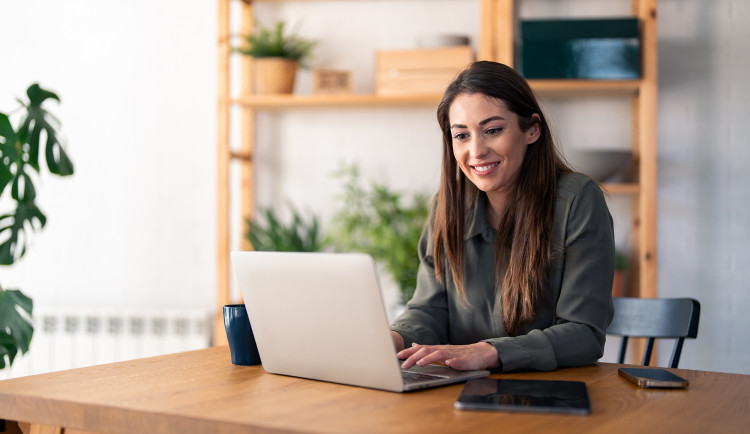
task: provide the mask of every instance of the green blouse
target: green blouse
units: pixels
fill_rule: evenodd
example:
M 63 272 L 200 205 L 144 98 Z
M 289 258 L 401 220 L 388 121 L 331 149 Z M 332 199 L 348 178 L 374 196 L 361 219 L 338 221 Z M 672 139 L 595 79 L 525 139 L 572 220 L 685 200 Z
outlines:
M 445 277 L 440 284 L 434 274 L 432 216 L 421 237 L 418 248 L 420 262 L 416 292 L 404 311 L 390 327 L 402 336 L 407 347 L 415 342 L 421 344 L 469 344 L 483 341 L 495 345 L 504 372 L 520 370 L 553 370 L 560 366 L 579 366 L 593 363 L 602 356 L 606 331 L 614 312 L 611 294 L 614 271 L 614 247 L 613 224 L 603 193 L 596 183 L 583 175 L 572 173 L 559 178 L 554 214 L 553 242 L 564 247 L 563 253 L 554 258 L 548 275 L 547 302 L 538 307 L 535 319 L 517 336 L 509 336 L 502 322 L 502 307 L 495 281 L 495 248 L 496 232 L 486 220 L 487 196 L 480 192 L 474 207 L 467 216 L 464 249 L 466 295 L 471 307 L 463 306 L 453 283 L 448 264 L 443 267 Z

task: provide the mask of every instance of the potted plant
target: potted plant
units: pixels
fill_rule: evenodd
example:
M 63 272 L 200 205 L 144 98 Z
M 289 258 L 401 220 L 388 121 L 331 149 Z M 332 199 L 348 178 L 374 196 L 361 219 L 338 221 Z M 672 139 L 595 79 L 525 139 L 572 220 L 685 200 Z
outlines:
M 358 167 L 353 165 L 343 167 L 336 173 L 336 177 L 343 177 L 346 181 L 342 207 L 333 217 L 331 232 L 329 236 L 330 242 L 339 250 L 364 252 L 369 254 L 389 272 L 398 286 L 402 304 L 410 300 L 416 288 L 416 280 L 419 263 L 417 252 L 418 242 L 429 213 L 429 200 L 427 195 L 415 194 L 410 201 L 402 194 L 391 190 L 386 186 L 372 181 L 368 187 L 364 187 L 360 181 Z
M 625 297 L 627 292 L 626 281 L 626 272 L 628 265 L 627 255 L 622 250 L 615 250 L 615 269 L 612 292 L 612 297 Z
M 0 213 L 0 265 L 11 265 L 23 257 L 32 231 L 41 230 L 46 224 L 46 215 L 35 205 L 36 189 L 33 182 L 41 171 L 40 159 L 45 161 L 50 173 L 61 176 L 73 175 L 73 165 L 65 151 L 59 131 L 59 121 L 41 106 L 48 99 L 60 100 L 56 94 L 42 88 L 37 84 L 33 84 L 27 89 L 28 103 L 21 102 L 19 128 L 13 128 L 8 114 L 0 113 L 0 199 L 14 205 L 14 209 Z M 31 318 L 33 307 L 33 300 L 16 289 L 3 290 L 0 286 L 0 369 L 12 364 L 19 350 L 24 354 L 28 351 L 33 333 L 33 325 Z
M 261 94 L 285 94 L 292 93 L 297 69 L 301 66 L 306 66 L 306 61 L 310 58 L 315 42 L 301 38 L 295 35 L 284 33 L 285 23 L 281 21 L 277 21 L 272 30 L 257 24 L 254 33 L 244 36 L 244 45 L 234 50 L 254 58 L 254 78 L 256 93 Z
M 272 208 L 264 208 L 260 210 L 260 218 L 246 219 L 247 230 L 245 236 L 256 251 L 314 252 L 324 250 L 325 242 L 320 230 L 320 225 L 317 216 L 313 215 L 308 220 L 295 208 L 289 204 L 292 215 L 291 223 L 285 224 Z

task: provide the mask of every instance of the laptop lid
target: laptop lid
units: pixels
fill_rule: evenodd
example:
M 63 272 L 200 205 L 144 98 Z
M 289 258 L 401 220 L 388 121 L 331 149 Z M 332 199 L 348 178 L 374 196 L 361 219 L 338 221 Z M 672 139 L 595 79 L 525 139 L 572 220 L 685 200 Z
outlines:
M 264 369 L 268 372 L 399 392 L 405 389 L 383 302 L 373 259 L 367 254 L 353 253 L 247 252 L 231 252 L 232 263 L 249 316 Z M 486 375 L 487 371 L 462 372 L 444 368 L 451 372 L 434 385 L 445 384 Z M 441 367 L 427 367 L 431 372 Z

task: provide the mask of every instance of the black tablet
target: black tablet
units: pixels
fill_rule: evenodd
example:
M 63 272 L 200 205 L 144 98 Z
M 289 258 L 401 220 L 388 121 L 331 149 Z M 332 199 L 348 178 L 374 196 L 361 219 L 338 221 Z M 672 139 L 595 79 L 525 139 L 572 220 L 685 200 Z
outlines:
M 590 414 L 590 403 L 585 382 L 569 381 L 528 380 L 482 378 L 468 381 L 455 403 L 455 408 L 463 410 L 480 410 L 526 412 L 584 414 Z

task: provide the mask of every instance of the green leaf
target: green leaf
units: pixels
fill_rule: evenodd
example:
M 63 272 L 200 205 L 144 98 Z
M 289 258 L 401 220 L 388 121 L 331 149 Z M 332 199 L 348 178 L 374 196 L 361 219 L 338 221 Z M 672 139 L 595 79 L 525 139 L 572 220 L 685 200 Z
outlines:
M 9 365 L 11 366 L 18 351 L 15 341 L 8 333 L 0 331 L 0 369 L 5 368 L 6 364 L 6 356 L 9 361 Z
M 43 128 L 42 123 L 29 116 L 28 121 L 24 125 L 30 125 L 31 129 L 30 134 L 27 135 L 26 139 L 26 143 L 29 147 L 21 150 L 27 157 L 27 163 L 39 173 L 40 169 L 38 160 L 40 143 L 40 138 Z
M 28 115 L 28 106 L 24 105 L 27 109 L 27 115 L 21 124 L 17 131 L 19 146 L 21 142 L 22 143 L 27 143 L 28 135 L 29 137 L 29 132 L 31 128 L 32 120 Z M 18 151 L 21 152 L 21 150 L 19 147 Z
M 51 173 L 63 176 L 72 175 L 74 172 L 73 163 L 67 155 L 62 146 L 58 144 L 55 135 L 49 135 L 46 148 L 46 159 L 48 167 Z
M 11 157 L 11 159 L 15 159 L 15 148 L 18 138 L 13 128 L 7 115 L 3 113 L 0 113 L 0 151 L 2 155 Z
M 256 58 L 271 57 L 279 57 L 298 61 L 303 67 L 307 66 L 305 61 L 310 58 L 316 42 L 303 39 L 295 35 L 285 35 L 285 22 L 279 21 L 274 24 L 272 31 L 258 23 L 255 24 L 255 33 L 244 36 L 245 42 L 244 47 L 238 47 L 233 50 Z
M 0 369 L 5 368 L 7 357 L 9 367 L 12 364 L 18 352 L 25 353 L 28 351 L 33 334 L 33 324 L 30 319 L 33 311 L 33 301 L 19 290 L 4 290 L 0 289 Z M 25 311 L 25 315 L 21 314 Z
M 13 174 L 10 170 L 5 164 L 0 167 L 0 195 L 1 197 L 6 187 L 14 178 Z
M 47 99 L 51 98 L 60 101 L 59 97 L 53 92 L 44 89 L 40 87 L 38 83 L 33 83 L 27 90 L 27 95 L 29 98 L 31 105 L 35 105 L 39 106 Z
M 16 150 L 16 145 L 18 138 L 10 123 L 8 116 L 0 112 L 0 164 L 0 191 L 1 197 L 7 185 L 13 180 L 14 176 L 11 167 L 12 163 L 16 161 L 18 157 Z
M 36 196 L 36 191 L 30 176 L 24 172 L 23 172 L 13 178 L 12 191 L 12 198 L 18 202 L 30 202 L 35 200 Z
M 266 208 L 259 210 L 260 218 L 246 220 L 247 230 L 245 236 L 256 251 L 284 251 L 307 252 L 321 251 L 326 246 L 319 230 L 319 220 L 314 214 L 308 219 L 304 218 L 300 212 L 291 205 L 288 205 L 292 213 L 291 221 L 287 224 L 281 221 L 272 208 Z
M 0 238 L 5 240 L 0 246 L 0 265 L 11 265 L 25 254 L 26 246 L 29 240 L 30 231 L 42 229 L 46 223 L 46 216 L 36 206 L 33 202 L 19 202 L 15 212 L 16 213 L 0 216 Z
M 42 132 L 46 137 L 45 157 L 47 165 L 51 173 L 62 176 L 72 175 L 74 171 L 72 162 L 65 152 L 63 143 L 58 132 L 59 123 L 52 114 L 46 111 L 41 105 L 49 98 L 60 101 L 56 94 L 41 88 L 38 84 L 34 84 L 26 91 L 30 101 L 27 107 L 28 115 L 22 124 L 20 131 L 24 132 L 28 149 L 24 151 L 27 155 L 27 161 L 37 172 L 41 169 L 38 160 L 40 152 Z

